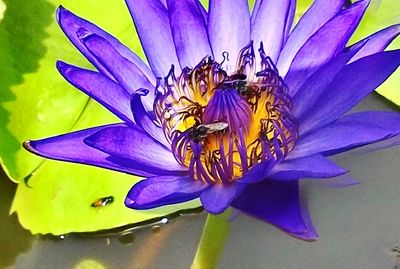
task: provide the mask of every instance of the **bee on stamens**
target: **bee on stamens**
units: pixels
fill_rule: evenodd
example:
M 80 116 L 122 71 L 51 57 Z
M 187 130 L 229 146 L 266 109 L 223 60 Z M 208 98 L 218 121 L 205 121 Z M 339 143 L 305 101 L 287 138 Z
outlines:
M 198 143 L 209 135 L 211 134 L 220 133 L 226 132 L 229 126 L 228 123 L 224 122 L 215 122 L 213 123 L 205 124 L 201 124 L 197 123 L 192 127 L 189 130 L 189 135 L 194 142 Z
M 238 89 L 241 87 L 242 87 L 246 86 L 247 82 L 246 80 L 247 76 L 244 74 L 235 74 L 225 78 L 218 86 L 217 88 L 223 89 L 232 88 Z
M 91 207 L 97 208 L 106 206 L 107 205 L 113 203 L 114 199 L 114 197 L 112 196 L 108 196 L 106 197 L 100 198 L 94 201 L 91 205 Z
M 261 92 L 262 90 L 258 87 L 260 86 L 264 86 L 263 84 L 251 83 L 250 84 L 247 80 L 246 82 L 247 76 L 244 74 L 233 74 L 235 75 L 228 76 L 219 84 L 218 88 L 221 89 L 236 89 L 240 96 L 246 99 L 253 108 L 255 112 L 255 109 L 256 111 L 258 106 L 257 102 L 260 97 Z

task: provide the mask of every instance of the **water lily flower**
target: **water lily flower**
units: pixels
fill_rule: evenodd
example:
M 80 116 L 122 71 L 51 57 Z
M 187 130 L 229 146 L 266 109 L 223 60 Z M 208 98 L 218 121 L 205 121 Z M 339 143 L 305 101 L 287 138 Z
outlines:
M 344 0 L 316 0 L 294 27 L 295 0 L 257 0 L 251 13 L 247 0 L 210 0 L 208 11 L 196 0 L 126 0 L 147 59 L 146 63 L 116 39 L 93 24 L 60 7 L 57 12 L 57 20 L 68 38 L 98 70 L 87 70 L 59 61 L 57 67 L 62 76 L 74 86 L 91 97 L 120 118 L 122 122 L 83 130 L 36 141 L 27 141 L 23 144 L 27 150 L 46 158 L 97 166 L 146 178 L 133 186 L 127 195 L 125 205 L 133 209 L 149 209 L 199 198 L 205 209 L 212 214 L 219 214 L 230 206 L 276 226 L 291 235 L 306 240 L 315 240 L 318 236 L 311 222 L 308 211 L 299 194 L 299 182 L 303 177 L 324 179 L 341 176 L 349 172 L 330 161 L 329 156 L 397 136 L 400 132 L 400 113 L 372 111 L 352 113 L 348 112 L 389 77 L 400 65 L 400 50 L 383 51 L 400 32 L 400 25 L 394 25 L 380 31 L 351 46 L 345 47 L 370 3 L 366 0 L 360 0 L 350 5 Z

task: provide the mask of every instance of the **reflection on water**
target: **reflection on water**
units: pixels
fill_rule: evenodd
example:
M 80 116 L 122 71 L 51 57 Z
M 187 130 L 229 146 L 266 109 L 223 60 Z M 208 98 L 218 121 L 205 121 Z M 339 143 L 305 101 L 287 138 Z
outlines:
M 16 185 L 11 182 L 0 168 L 0 232 L 0 269 L 13 264 L 17 256 L 21 253 L 28 251 L 31 247 L 32 242 L 34 238 L 31 233 L 23 229 L 19 224 L 16 215 L 9 216 L 9 211 L 16 187 Z
M 120 242 L 125 245 L 130 245 L 134 243 L 135 237 L 134 233 L 130 232 L 125 233 L 121 234 L 118 238 L 119 242 Z M 107 243 L 110 242 L 110 241 L 109 237 Z

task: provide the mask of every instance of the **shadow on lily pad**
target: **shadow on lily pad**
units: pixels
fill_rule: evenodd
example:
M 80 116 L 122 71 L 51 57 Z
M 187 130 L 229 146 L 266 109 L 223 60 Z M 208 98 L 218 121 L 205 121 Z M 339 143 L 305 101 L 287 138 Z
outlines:
M 4 0 L 7 8 L 3 18 L 0 23 L 0 71 L 1 77 L 0 84 L 0 122 L 1 130 L 0 151 L 3 157 L 3 161 L 10 171 L 17 169 L 16 158 L 16 153 L 21 147 L 21 143 L 9 130 L 9 125 L 12 120 L 10 112 L 5 108 L 5 104 L 14 101 L 16 97 L 12 90 L 13 86 L 23 83 L 25 74 L 35 72 L 39 67 L 39 62 L 46 52 L 46 48 L 43 44 L 43 40 L 47 38 L 46 28 L 53 20 L 53 16 L 55 8 L 48 1 L 42 0 L 33 0 L 28 2 L 24 0 Z M 25 110 L 24 106 L 16 109 Z M 20 129 L 24 125 L 21 123 Z
M 0 231 L 2 231 L 0 234 L 0 268 L 4 268 L 13 265 L 17 256 L 22 253 L 26 252 L 30 249 L 34 238 L 31 233 L 23 229 L 20 225 L 15 214 L 11 216 L 9 215 L 9 211 L 16 187 L 17 186 L 9 181 L 3 171 L 0 170 L 0 195 L 1 199 L 0 208 Z

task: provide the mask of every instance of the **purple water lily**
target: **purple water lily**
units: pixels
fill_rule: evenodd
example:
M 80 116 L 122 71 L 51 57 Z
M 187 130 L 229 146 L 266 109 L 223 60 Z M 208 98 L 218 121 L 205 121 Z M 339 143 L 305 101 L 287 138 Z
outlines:
M 209 213 L 219 214 L 230 206 L 274 225 L 294 236 L 306 240 L 315 240 L 317 235 L 299 193 L 299 179 L 304 178 L 330 178 L 344 175 L 346 171 L 326 157 L 393 137 L 400 133 L 400 113 L 371 111 L 345 114 L 388 78 L 400 65 L 400 50 L 383 51 L 400 32 L 400 25 L 395 25 L 382 30 L 349 47 L 345 47 L 367 8 L 369 1 L 362 0 L 350 5 L 344 0 L 316 0 L 293 28 L 295 0 L 258 0 L 250 13 L 247 0 L 210 0 L 208 11 L 196 0 L 126 0 L 146 55 L 148 65 L 111 35 L 62 7 L 58 8 L 57 19 L 62 29 L 71 41 L 98 70 L 92 71 L 76 67 L 63 62 L 57 62 L 57 69 L 70 83 L 100 103 L 121 119 L 122 123 L 101 126 L 40 140 L 24 142 L 25 149 L 47 158 L 102 167 L 147 178 L 133 186 L 127 195 L 125 205 L 134 209 L 148 209 L 200 198 L 202 204 Z

